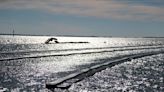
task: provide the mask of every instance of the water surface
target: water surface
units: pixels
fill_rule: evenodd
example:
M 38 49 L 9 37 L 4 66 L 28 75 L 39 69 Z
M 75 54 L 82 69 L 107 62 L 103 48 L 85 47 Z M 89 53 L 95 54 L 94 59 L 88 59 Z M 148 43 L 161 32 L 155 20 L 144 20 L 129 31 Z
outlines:
M 45 83 L 56 80 L 69 74 L 77 72 L 81 70 L 89 67 L 103 62 L 107 62 L 108 59 L 113 58 L 118 58 L 122 56 L 129 55 L 144 53 L 150 53 L 154 51 L 160 51 L 164 49 L 164 38 L 118 38 L 96 37 L 55 37 L 60 42 L 90 42 L 88 43 L 65 43 L 54 44 L 56 43 L 48 44 L 44 44 L 45 41 L 51 37 L 47 36 L 0 36 L 0 87 L 6 88 L 10 91 L 16 92 L 21 91 L 39 91 L 43 92 L 48 90 L 45 87 Z

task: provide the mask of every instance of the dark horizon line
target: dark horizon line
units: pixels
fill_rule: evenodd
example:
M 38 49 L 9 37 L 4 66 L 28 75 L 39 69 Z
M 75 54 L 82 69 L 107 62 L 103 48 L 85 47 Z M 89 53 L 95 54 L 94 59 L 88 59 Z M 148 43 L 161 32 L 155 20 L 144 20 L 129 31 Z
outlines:
M 0 35 L 5 35 L 18 36 L 61 36 L 74 37 L 119 37 L 117 36 L 95 36 L 91 35 L 89 36 L 75 35 L 44 35 L 38 34 L 40 35 L 34 34 L 16 34 L 12 35 L 14 34 L 0 33 Z M 147 36 L 143 37 L 132 37 L 134 38 L 164 38 L 164 37 L 160 36 Z M 123 38 L 131 38 L 131 37 L 123 36 Z M 120 37 L 121 37 L 121 36 L 120 35 Z
M 88 36 L 78 35 L 44 35 L 38 34 L 40 35 L 34 34 L 12 34 L 4 33 L 0 33 L 0 35 L 9 35 L 14 36 L 12 35 L 17 36 L 65 36 L 78 37 L 113 37 L 111 36 L 98 36 L 92 35 Z

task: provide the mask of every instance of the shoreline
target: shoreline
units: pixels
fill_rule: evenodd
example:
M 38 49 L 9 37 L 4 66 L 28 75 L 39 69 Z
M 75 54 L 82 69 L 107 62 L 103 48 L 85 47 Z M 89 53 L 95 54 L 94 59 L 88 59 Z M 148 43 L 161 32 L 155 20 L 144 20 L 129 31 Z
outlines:
M 164 37 L 158 36 L 160 37 L 153 36 L 155 37 L 151 36 L 139 37 L 129 37 L 125 36 L 121 37 L 117 36 L 91 36 L 93 35 L 89 36 L 75 35 L 44 35 L 30 34 L 14 34 L 14 36 L 50 36 L 63 37 L 96 37 L 100 38 L 98 37 L 102 38 L 100 37 L 105 38 L 164 38 Z M 0 36 L 7 36 L 5 35 L 9 36 L 13 36 L 13 34 L 0 34 Z

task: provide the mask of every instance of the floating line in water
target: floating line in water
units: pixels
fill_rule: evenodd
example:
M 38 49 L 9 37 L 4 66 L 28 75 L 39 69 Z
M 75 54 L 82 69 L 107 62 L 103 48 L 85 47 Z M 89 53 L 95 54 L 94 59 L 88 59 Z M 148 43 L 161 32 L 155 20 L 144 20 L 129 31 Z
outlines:
M 47 55 L 33 56 L 28 56 L 22 57 L 10 58 L 0 59 L 0 61 L 5 61 L 16 60 L 30 58 L 37 58 L 46 57 L 59 56 L 67 56 L 74 55 L 83 54 L 87 54 L 100 53 L 109 52 L 122 51 L 136 50 L 149 49 L 161 49 L 159 48 L 163 49 L 162 48 L 164 49 L 164 47 L 155 47 L 151 48 L 136 48 L 124 49 L 110 50 L 94 51 L 82 52 L 76 53 L 72 53 L 58 54 L 53 54 Z
M 164 48 L 164 45 L 151 45 L 153 46 L 149 45 L 139 45 L 135 46 L 122 46 L 110 47 L 106 47 L 92 48 L 87 48 L 73 49 L 67 49 L 53 50 L 37 50 L 23 51 L 19 51 L 5 52 L 0 52 L 0 54 L 12 54 L 21 53 L 19 54 L 24 53 L 36 53 L 49 52 L 53 52 L 66 51 L 71 51 L 84 50 L 92 50 L 103 49 L 107 49 L 118 48 L 122 48 L 135 47 L 156 47 L 163 46 Z
M 163 51 L 155 51 L 151 53 L 143 53 L 127 56 L 117 59 L 113 60 L 111 60 L 102 64 L 96 65 L 86 69 L 81 70 L 80 72 L 71 74 L 67 76 L 57 80 L 53 82 L 46 83 L 46 88 L 53 90 L 56 88 L 64 89 L 68 89 L 72 84 L 80 81 L 87 77 L 94 75 L 97 72 L 99 72 L 109 67 L 111 67 L 115 65 L 117 65 L 124 62 L 131 61 L 133 59 L 141 58 L 142 57 L 154 55 L 164 53 L 164 49 Z

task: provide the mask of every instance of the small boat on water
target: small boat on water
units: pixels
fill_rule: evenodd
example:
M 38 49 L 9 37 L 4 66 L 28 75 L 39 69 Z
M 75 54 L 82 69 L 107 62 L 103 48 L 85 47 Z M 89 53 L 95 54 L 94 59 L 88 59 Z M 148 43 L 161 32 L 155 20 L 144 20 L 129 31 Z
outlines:
M 59 43 L 57 39 L 58 38 L 49 38 L 46 42 L 45 40 L 45 44 L 48 44 L 53 41 L 56 43 Z

